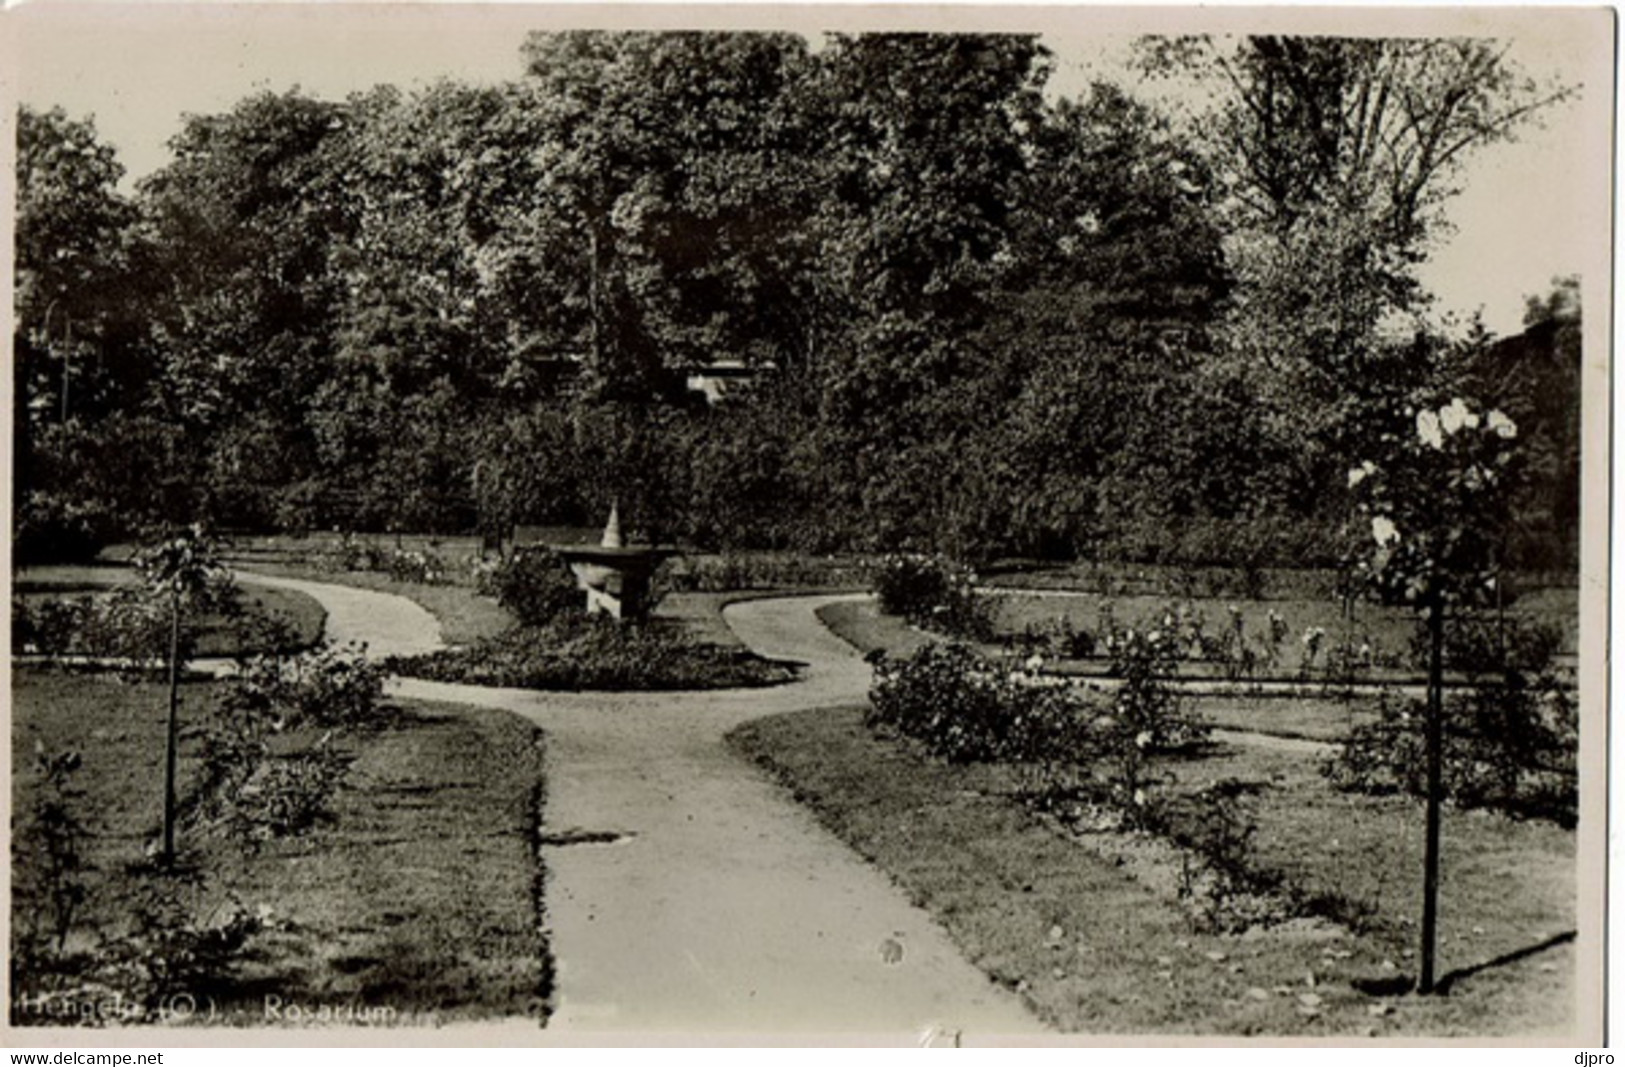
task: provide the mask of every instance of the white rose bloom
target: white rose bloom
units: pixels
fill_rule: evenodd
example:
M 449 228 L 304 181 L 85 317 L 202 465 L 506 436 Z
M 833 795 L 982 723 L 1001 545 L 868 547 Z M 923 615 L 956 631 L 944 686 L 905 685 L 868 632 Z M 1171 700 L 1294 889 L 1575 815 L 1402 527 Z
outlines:
M 1384 546 L 1398 541 L 1400 536 L 1397 528 L 1391 520 L 1383 516 L 1377 516 L 1372 521 L 1372 534 L 1377 543 Z
M 1431 410 L 1423 410 L 1416 416 L 1416 424 L 1418 439 L 1436 449 L 1443 449 L 1443 436 L 1439 414 Z
M 1516 424 L 1507 416 L 1498 410 L 1491 410 L 1486 417 L 1487 426 L 1503 439 L 1510 439 L 1516 436 L 1517 431 Z
M 1476 425 L 1476 419 L 1460 398 L 1455 398 L 1446 407 L 1439 409 L 1440 422 L 1446 434 L 1455 434 L 1469 424 L 1469 418 L 1473 419 L 1472 424 Z

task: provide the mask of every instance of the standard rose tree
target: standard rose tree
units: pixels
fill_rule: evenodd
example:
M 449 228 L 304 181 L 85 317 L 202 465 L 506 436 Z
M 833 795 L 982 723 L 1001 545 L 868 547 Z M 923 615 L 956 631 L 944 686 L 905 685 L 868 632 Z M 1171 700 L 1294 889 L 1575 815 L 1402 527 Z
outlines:
M 1445 613 L 1490 601 L 1496 596 L 1517 462 L 1517 426 L 1499 410 L 1481 411 L 1458 396 L 1441 405 L 1424 404 L 1408 408 L 1406 430 L 1381 436 L 1381 455 L 1349 470 L 1348 483 L 1356 498 L 1361 525 L 1369 524 L 1369 537 L 1362 537 L 1355 567 L 1366 588 L 1383 601 L 1412 606 L 1424 614 L 1428 630 L 1429 665 L 1426 730 L 1427 804 L 1420 989 L 1424 994 L 1434 989 L 1442 763 L 1442 656 Z

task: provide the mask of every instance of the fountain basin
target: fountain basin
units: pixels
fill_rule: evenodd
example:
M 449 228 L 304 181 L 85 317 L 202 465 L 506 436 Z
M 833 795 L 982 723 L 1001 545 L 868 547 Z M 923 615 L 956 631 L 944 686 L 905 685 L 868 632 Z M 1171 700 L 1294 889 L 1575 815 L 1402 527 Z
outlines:
M 645 618 L 650 610 L 649 591 L 652 574 L 664 560 L 678 554 L 674 549 L 636 546 L 569 545 L 552 548 L 569 566 L 585 595 L 588 614 L 608 614 L 619 620 Z

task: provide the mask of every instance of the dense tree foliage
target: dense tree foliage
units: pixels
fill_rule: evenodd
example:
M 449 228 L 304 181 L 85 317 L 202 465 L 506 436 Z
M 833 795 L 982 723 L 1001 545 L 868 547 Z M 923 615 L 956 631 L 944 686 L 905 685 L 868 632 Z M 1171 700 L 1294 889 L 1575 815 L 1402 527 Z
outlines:
M 1577 430 L 1533 352 L 1576 369 L 1578 301 L 1555 298 L 1531 313 L 1530 351 L 1392 327 L 1426 303 L 1414 277 L 1462 159 L 1567 92 L 1530 86 L 1490 44 L 1279 39 L 1159 42 L 1146 52 L 1157 69 L 1215 84 L 1214 109 L 1194 128 L 1106 83 L 1067 100 L 1046 92 L 1051 57 L 1036 37 L 882 33 L 809 41 L 779 34 L 569 32 L 532 35 L 509 84 L 378 88 L 338 102 L 261 91 L 221 114 L 187 116 L 170 164 L 121 197 L 118 163 L 88 123 L 25 109 L 20 118 L 17 333 L 19 533 L 76 529 L 87 544 L 125 525 L 161 520 L 286 529 L 504 530 L 515 523 L 596 523 L 613 501 L 640 534 L 710 545 L 824 549 L 933 548 L 968 556 L 1099 553 L 1233 562 L 1331 553 L 1322 533 L 1352 452 L 1387 393 L 1450 373 L 1499 385 L 1469 392 L 1514 413 L 1550 451 L 1527 507 L 1543 535 L 1572 512 Z M 750 389 L 713 406 L 686 392 L 689 372 L 720 361 L 755 369 Z
M 1429 297 L 1415 273 L 1446 224 L 1441 209 L 1459 189 L 1465 162 L 1479 149 L 1514 136 L 1542 110 L 1573 95 L 1575 87 L 1534 82 L 1507 58 L 1507 42 L 1482 39 L 1249 38 L 1152 38 L 1144 49 L 1149 69 L 1195 76 L 1210 92 L 1211 106 L 1191 127 L 1221 177 L 1228 260 L 1237 275 L 1235 299 L 1224 324 L 1220 349 L 1305 453 L 1300 479 L 1285 489 L 1298 497 L 1317 494 L 1349 456 L 1367 453 L 1385 430 L 1381 414 L 1429 381 L 1433 366 L 1417 355 L 1432 342 L 1416 338 Z

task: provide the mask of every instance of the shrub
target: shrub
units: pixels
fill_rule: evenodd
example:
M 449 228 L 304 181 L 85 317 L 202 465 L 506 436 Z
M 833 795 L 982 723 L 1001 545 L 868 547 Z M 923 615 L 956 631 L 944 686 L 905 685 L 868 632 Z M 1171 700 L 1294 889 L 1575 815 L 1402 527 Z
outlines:
M 1113 629 L 1104 643 L 1109 656 L 1108 674 L 1122 681 L 1114 695 L 1113 712 L 1117 728 L 1136 737 L 1145 733 L 1149 739 L 1138 748 L 1159 751 L 1184 750 L 1206 742 L 1211 728 L 1189 709 L 1178 689 L 1168 683 L 1187 647 L 1176 627 L 1178 619 L 1171 615 L 1164 615 L 1164 625 Z
M 1063 616 L 1059 619 L 1028 623 L 1015 643 L 1029 654 L 1039 654 L 1064 659 L 1084 659 L 1096 655 L 1097 645 L 1095 634 L 1086 628 L 1078 627 L 1068 618 Z
M 981 596 L 974 587 L 975 575 L 969 570 L 942 557 L 913 554 L 895 554 L 884 557 L 874 569 L 872 581 L 882 612 L 903 617 L 916 625 L 952 636 L 973 640 L 988 640 L 992 637 L 994 605 L 989 598 Z
M 1571 828 L 1577 821 L 1578 706 L 1572 691 L 1550 672 L 1532 678 L 1514 671 L 1505 678 L 1446 696 L 1442 774 L 1445 797 L 1464 808 L 1489 808 L 1514 816 L 1543 818 Z M 1425 726 L 1426 706 L 1423 700 L 1384 695 L 1378 721 L 1354 728 L 1336 754 L 1322 766 L 1323 773 L 1339 789 L 1370 794 L 1401 793 L 1419 797 L 1426 795 Z
M 1172 631 L 1116 629 L 1107 640 L 1111 671 L 1121 682 L 1104 708 L 1090 695 L 1062 679 L 1042 675 L 1039 656 L 1019 666 L 989 660 L 963 644 L 929 644 L 907 659 L 894 660 L 874 654 L 875 675 L 867 721 L 871 727 L 888 727 L 922 742 L 932 752 L 955 763 L 1003 761 L 1045 767 L 1042 792 L 1084 792 L 1115 807 L 1128 825 L 1142 825 L 1154 780 L 1147 762 L 1156 753 L 1193 747 L 1207 740 L 1209 726 L 1186 711 L 1177 691 L 1167 682 L 1181 647 Z M 1085 769 L 1091 777 L 1086 783 L 1078 774 Z
M 131 921 L 121 936 L 108 938 L 98 954 L 101 964 L 97 975 L 140 1011 L 137 1021 L 174 1022 L 169 1013 L 178 1011 L 183 1022 L 195 1007 L 208 1004 L 216 994 L 229 995 L 256 938 L 274 928 L 268 909 L 250 911 L 234 898 L 212 905 L 207 878 L 200 871 L 184 869 L 172 872 L 133 871 Z
M 664 568 L 662 578 L 667 587 L 675 591 L 694 592 L 726 592 L 743 590 L 842 586 L 863 584 L 870 577 L 868 568 L 857 561 L 799 554 L 756 552 L 725 552 L 718 554 L 683 557 Z
M 295 657 L 261 657 L 247 663 L 228 681 L 226 692 L 202 730 L 200 768 L 185 814 L 192 824 L 220 827 L 245 844 L 297 834 L 317 824 L 352 758 L 335 744 L 339 735 L 373 728 L 380 722 L 383 672 L 355 651 L 325 646 Z
M 1231 934 L 1254 926 L 1280 922 L 1302 912 L 1304 907 L 1285 890 L 1285 879 L 1281 872 L 1259 866 L 1254 843 L 1258 826 L 1242 801 L 1259 787 L 1231 777 L 1198 791 L 1160 801 L 1147 819 L 1154 830 L 1182 848 L 1179 895 L 1200 929 Z
M 1046 679 L 1024 670 L 1012 670 L 980 655 L 965 645 L 931 643 L 907 659 L 892 660 L 879 653 L 871 657 L 876 673 L 866 720 L 871 727 L 884 726 L 921 741 L 936 754 L 952 762 L 1007 761 L 1027 763 L 1088 763 L 1094 756 L 1094 740 L 1088 726 L 1093 718 L 1082 692 L 1057 679 Z
M 381 563 L 376 569 L 381 570 L 397 581 L 421 584 L 443 584 L 448 579 L 448 569 L 444 560 L 436 553 L 426 550 L 389 549 L 385 551 Z
M 488 591 L 525 626 L 541 626 L 567 615 L 582 613 L 583 595 L 568 567 L 556 552 L 541 546 L 530 546 L 515 551 L 490 573 L 483 591 Z
M 160 664 L 168 654 L 171 627 L 167 605 L 133 585 L 101 594 L 44 599 L 32 605 L 19 601 L 13 601 L 13 650 L 19 652 L 57 657 L 78 656 L 126 661 L 138 667 Z M 191 655 L 192 633 L 182 633 L 182 658 Z
M 27 857 L 27 862 L 14 862 L 13 870 L 17 872 L 15 917 L 19 924 L 17 944 L 30 963 L 21 969 L 30 971 L 48 957 L 62 955 L 75 920 L 88 895 L 87 874 L 91 868 L 84 850 L 88 829 L 79 811 L 82 794 L 73 781 L 82 763 L 77 752 L 50 754 L 37 741 L 32 765 L 36 782 L 29 808 L 18 824 L 12 852 Z
M 324 728 L 365 728 L 376 724 L 383 690 L 384 671 L 365 658 L 363 648 L 336 646 L 329 643 L 293 657 L 260 656 L 248 661 L 228 683 L 224 706 L 232 713 L 250 720 L 272 722 L 279 731 L 309 725 Z
M 1446 619 L 1444 634 L 1444 663 L 1449 668 L 1474 676 L 1512 671 L 1537 673 L 1545 669 L 1564 645 L 1562 627 L 1518 616 L 1499 617 L 1492 612 L 1458 613 Z M 1426 626 L 1418 624 L 1412 637 L 1411 654 L 1414 663 L 1426 667 L 1428 651 Z
M 73 500 L 53 494 L 35 492 L 18 508 L 13 537 L 13 564 L 19 566 L 90 562 L 123 531 L 116 514 L 99 502 Z

